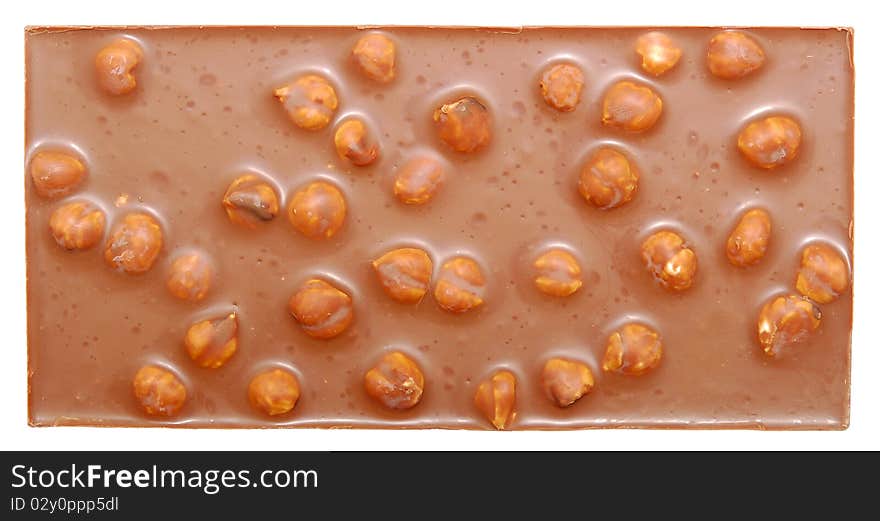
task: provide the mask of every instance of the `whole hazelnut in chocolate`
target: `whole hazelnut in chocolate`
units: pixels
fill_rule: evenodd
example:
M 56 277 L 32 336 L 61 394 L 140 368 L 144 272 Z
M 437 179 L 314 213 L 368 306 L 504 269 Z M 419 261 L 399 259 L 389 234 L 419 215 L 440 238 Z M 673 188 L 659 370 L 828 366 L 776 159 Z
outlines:
M 516 415 L 515 407 L 516 395 L 516 376 L 508 370 L 499 370 L 489 378 L 480 383 L 475 394 L 474 402 L 476 407 L 497 430 L 504 430 L 512 424 Z
M 193 302 L 197 302 L 203 299 L 211 288 L 214 275 L 214 269 L 212 263 L 203 253 L 197 252 L 182 254 L 173 260 L 170 269 L 170 273 L 166 285 L 171 294 L 179 299 Z
M 135 396 L 147 414 L 155 416 L 174 416 L 179 412 L 185 403 L 187 395 L 186 387 L 172 371 L 156 365 L 147 365 L 138 370 L 133 379 L 133 390 Z
M 378 363 L 365 374 L 364 384 L 367 394 L 387 408 L 392 409 L 409 409 L 418 404 L 424 391 L 425 383 L 424 375 L 416 362 L 401 352 L 394 351 L 384 355 Z
M 336 186 L 324 181 L 315 181 L 301 188 L 294 193 L 288 208 L 288 217 L 294 228 L 307 237 L 328 239 L 337 233 L 344 223 L 346 212 L 346 202 L 341 192 Z
M 610 335 L 606 345 L 606 350 L 603 360 L 603 370 L 607 372 L 616 372 L 626 375 L 640 375 L 656 367 L 660 362 L 663 350 L 661 340 L 658 333 L 649 327 L 638 323 L 628 323 Z
M 70 194 L 80 185 L 87 175 L 86 167 L 82 160 L 69 153 L 54 151 L 40 151 L 35 153 L 31 159 L 29 171 L 35 190 L 39 196 L 46 198 L 56 198 Z
M 359 71 L 368 78 L 381 83 L 387 83 L 393 80 L 395 76 L 395 69 L 396 51 L 394 42 L 383 33 L 371 32 L 361 37 L 351 51 L 351 60 Z
M 439 138 L 454 150 L 463 153 L 471 153 L 483 148 L 489 144 L 492 134 L 492 121 L 488 108 L 476 98 L 471 96 L 466 96 L 451 103 L 442 105 L 434 111 L 433 118 Z
M 275 416 L 285 414 L 293 410 L 300 396 L 300 387 L 296 376 L 286 369 L 276 368 L 261 372 L 252 378 L 248 386 L 248 400 L 254 408 L 270 416 Z
M 707 54 L 707 64 L 711 73 L 717 77 L 728 80 L 732 80 L 744 77 L 761 67 L 765 60 L 764 51 L 756 41 L 744 33 L 737 31 L 724 31 L 715 35 L 709 42 Z
M 766 169 L 776 168 L 790 162 L 796 158 L 800 147 L 802 136 L 799 124 L 794 120 L 785 116 L 771 116 L 751 122 L 739 133 L 737 144 L 739 150 L 748 161 L 756 166 Z
M 394 184 L 394 194 L 402 202 L 406 204 L 415 205 L 426 203 L 431 199 L 442 184 L 444 173 L 443 165 L 436 158 L 427 156 L 420 156 L 407 161 L 398 171 Z
M 338 99 L 335 90 L 328 80 L 316 74 L 307 74 L 290 83 L 274 90 L 274 95 L 282 104 L 292 122 L 299 127 L 306 130 L 320 130 L 328 125 L 333 117 L 338 105 Z
M 664 230 L 653 234 L 644 241 L 641 247 L 641 255 L 646 267 L 656 281 L 665 288 L 676 291 L 683 291 L 692 285 L 697 267 L 697 258 L 693 250 L 687 245 L 685 240 L 675 232 Z
M 636 52 L 641 58 L 641 66 L 643 70 L 655 76 L 659 76 L 671 69 L 677 64 L 682 54 L 682 50 L 674 43 L 670 37 L 661 32 L 650 32 L 642 35 L 636 40 Z
M 352 299 L 348 294 L 325 281 L 320 279 L 309 279 L 291 297 L 288 304 L 288 310 L 300 325 L 305 333 L 314 338 L 325 339 L 332 338 L 342 333 L 351 323 L 354 317 Z
M 552 358 L 545 363 L 541 376 L 541 384 L 546 396 L 559 407 L 567 407 L 591 391 L 594 385 L 594 377 L 589 366 L 581 362 L 573 361 L 561 358 Z
M 371 164 L 378 157 L 379 151 L 378 145 L 370 134 L 368 128 L 361 119 L 352 118 L 345 121 L 337 128 L 334 137 L 334 141 L 337 153 L 341 159 L 345 159 L 357 166 L 365 166 Z
M 135 212 L 127 214 L 112 229 L 104 251 L 104 257 L 107 264 L 116 269 L 132 274 L 144 273 L 150 269 L 161 251 L 163 243 L 163 236 L 161 227 L 154 217 L 146 213 Z
M 764 209 L 756 208 L 745 212 L 729 235 L 726 245 L 726 255 L 731 264 L 740 267 L 754 265 L 763 258 L 767 250 L 771 232 L 771 223 L 769 214 Z
M 560 248 L 553 248 L 540 255 L 532 264 L 535 271 L 534 283 L 538 290 L 550 296 L 561 297 L 570 296 L 580 289 L 582 285 L 581 269 L 577 260 L 572 254 Z
M 384 290 L 389 296 L 398 301 L 406 303 L 419 303 L 429 289 L 433 266 L 432 260 L 424 250 L 413 248 L 400 248 L 388 252 L 372 262 L 373 267 Z
M 827 244 L 819 242 L 807 245 L 802 251 L 800 268 L 797 275 L 796 288 L 803 295 L 818 303 L 825 304 L 836 300 L 849 286 L 849 269 L 847 261 L 838 249 Z
M 185 336 L 184 343 L 185 349 L 192 360 L 202 367 L 215 369 L 225 364 L 236 352 L 238 345 L 238 320 L 234 312 L 222 317 L 200 321 L 191 325 Z
M 543 73 L 539 85 L 543 98 L 548 105 L 562 112 L 569 112 L 575 110 L 580 101 L 582 91 L 584 84 L 584 76 L 580 68 L 571 64 L 558 64 L 548 67 Z
M 434 297 L 439 306 L 448 311 L 456 313 L 463 313 L 482 305 L 485 292 L 485 286 L 486 282 L 479 265 L 470 258 L 459 256 L 448 260 L 442 264 L 435 286 Z
M 630 132 L 644 132 L 654 126 L 662 113 L 663 105 L 661 98 L 651 87 L 630 81 L 620 81 L 613 85 L 605 94 L 602 106 L 602 123 L 607 126 Z
M 639 172 L 635 165 L 621 152 L 611 147 L 603 146 L 593 152 L 587 160 L 581 171 L 578 184 L 578 190 L 587 202 L 600 209 L 609 209 L 616 208 L 632 200 L 638 190 Z
M 245 174 L 235 179 L 229 186 L 223 198 L 222 203 L 228 217 L 232 222 L 250 229 L 255 229 L 259 223 L 270 221 L 276 217 L 279 211 L 279 199 L 275 189 L 271 184 L 254 174 Z
M 137 82 L 133 72 L 143 58 L 143 51 L 139 44 L 133 40 L 127 38 L 123 38 L 115 41 L 102 49 L 97 55 L 95 61 L 96 76 L 98 84 L 102 90 L 111 95 L 124 95 L 136 89 Z
M 62 205 L 50 215 L 49 226 L 53 236 L 58 245 L 67 250 L 83 250 L 91 248 L 99 242 L 103 236 L 106 219 L 104 212 L 94 204 L 84 201 L 77 201 Z
M 773 357 L 778 356 L 798 344 L 807 340 L 813 331 L 819 327 L 821 318 L 821 311 L 811 301 L 796 295 L 785 295 L 772 298 L 764 305 L 760 312 L 757 323 L 758 342 L 766 355 Z

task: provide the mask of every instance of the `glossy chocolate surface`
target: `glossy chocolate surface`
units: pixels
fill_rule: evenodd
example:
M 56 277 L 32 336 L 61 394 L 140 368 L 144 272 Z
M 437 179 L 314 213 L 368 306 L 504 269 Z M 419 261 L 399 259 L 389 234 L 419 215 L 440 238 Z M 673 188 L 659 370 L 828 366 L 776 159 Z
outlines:
M 27 205 L 29 409 L 33 425 L 240 427 L 286 426 L 492 429 L 491 423 L 473 403 L 479 384 L 503 368 L 516 375 L 515 417 L 508 428 L 660 427 L 841 429 L 849 422 L 850 335 L 852 320 L 853 109 L 852 34 L 844 30 L 758 29 L 746 31 L 766 53 L 763 66 L 737 79 L 716 78 L 707 66 L 707 46 L 719 28 L 662 29 L 682 51 L 678 63 L 657 77 L 642 70 L 635 42 L 649 29 L 537 28 L 519 30 L 378 28 L 396 44 L 395 75 L 387 82 L 368 77 L 349 58 L 363 30 L 348 28 L 148 28 L 55 30 L 34 28 L 27 31 L 26 169 L 40 150 L 72 151 L 82 159 L 88 175 L 68 193 L 51 199 L 38 194 L 30 174 L 25 175 Z M 758 344 L 757 316 L 769 297 L 793 293 L 804 246 L 819 239 L 840 250 L 849 270 L 848 285 L 833 302 L 819 304 L 821 325 L 782 357 L 768 357 Z M 581 167 L 595 149 L 605 144 L 624 152 L 639 171 L 638 188 L 630 202 L 606 210 L 588 204 L 577 189 Z M 352 297 L 353 320 L 342 333 L 328 340 L 307 335 L 288 311 L 290 296 L 309 279 L 322 278 Z M 113 270 L 104 260 L 105 244 L 114 226 L 132 211 L 146 211 L 158 219 L 163 241 L 156 262 L 141 275 Z M 798 121 L 803 135 L 796 158 L 767 170 L 749 163 L 737 147 L 737 135 L 753 119 L 780 113 Z M 339 187 L 347 204 L 343 226 L 329 238 L 308 238 L 292 226 L 287 210 L 295 191 L 318 179 Z M 639 248 L 649 235 L 665 228 L 683 236 L 699 261 L 692 285 L 680 292 L 662 288 L 644 266 Z M 602 371 L 607 339 L 621 324 L 634 319 L 657 330 L 664 346 L 659 366 L 637 376 Z M 420 367 L 425 382 L 419 403 L 407 409 L 388 409 L 364 390 L 364 375 L 392 350 L 404 353 Z M 420 248 L 433 260 L 430 288 L 418 304 L 395 301 L 386 293 L 370 263 L 401 246 Z M 328 126 L 311 131 L 296 127 L 272 92 L 308 72 L 328 78 L 339 99 Z M 648 86 L 662 99 L 662 114 L 651 128 L 634 133 L 602 123 L 602 95 L 621 79 Z M 439 107 L 471 95 L 489 109 L 491 139 L 474 152 L 457 152 L 440 138 L 433 114 Z M 107 212 L 103 239 L 91 249 L 70 252 L 57 244 L 48 226 L 52 212 L 66 202 L 87 200 Z M 453 314 L 435 302 L 434 285 L 445 261 L 460 255 L 476 260 L 486 280 L 480 307 Z M 238 349 L 220 368 L 202 367 L 189 357 L 183 341 L 192 323 L 225 316 L 233 310 L 238 320 Z M 186 402 L 174 416 L 149 416 L 135 397 L 131 379 L 147 363 L 169 367 L 186 387 Z M 251 228 L 230 221 L 222 201 L 233 179 L 254 172 L 274 188 L 281 210 L 273 217 L 262 214 Z M 100 50 L 123 36 L 135 40 L 143 50 L 133 91 L 116 96 L 101 89 L 94 63 Z M 735 267 L 725 254 L 728 236 L 747 208 L 766 209 L 773 223 L 767 253 L 754 265 Z M 559 407 L 541 388 L 542 369 L 555 356 L 588 364 L 596 380 L 592 389 L 569 407 Z M 299 381 L 299 398 L 289 413 L 268 416 L 249 402 L 248 385 L 255 374 L 285 366 Z M 536 289 L 531 265 L 554 244 L 574 255 L 584 284 L 570 296 L 551 296 Z M 431 199 L 422 205 L 403 204 L 394 194 L 395 177 L 407 162 L 424 154 L 440 160 L 444 178 Z M 200 301 L 177 299 L 167 287 L 173 260 L 193 250 L 207 256 L 214 280 Z M 574 110 L 563 112 L 546 103 L 539 87 L 544 69 L 555 63 L 575 63 L 583 72 L 583 88 Z M 379 147 L 378 157 L 364 167 L 338 155 L 333 135 L 341 121 L 361 117 Z

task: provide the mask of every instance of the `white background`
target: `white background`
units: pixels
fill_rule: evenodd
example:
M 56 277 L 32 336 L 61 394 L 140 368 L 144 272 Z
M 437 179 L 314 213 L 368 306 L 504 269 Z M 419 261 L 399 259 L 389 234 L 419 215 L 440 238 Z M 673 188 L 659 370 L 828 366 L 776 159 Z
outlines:
M 167 450 L 223 449 L 312 450 L 431 449 L 485 450 L 600 449 L 777 449 L 880 449 L 880 335 L 876 305 L 880 259 L 878 224 L 878 137 L 880 88 L 877 63 L 880 33 L 870 2 L 837 0 L 784 2 L 763 0 L 699 1 L 648 0 L 495 2 L 474 0 L 413 0 L 393 2 L 374 0 L 238 1 L 239 7 L 229 6 L 234 2 L 187 2 L 183 0 L 47 1 L 13 2 L 5 4 L 0 29 L 2 136 L 0 142 L 3 188 L 0 192 L 0 393 L 0 449 L 144 449 Z M 852 408 L 851 428 L 842 432 L 669 431 L 621 430 L 554 432 L 375 431 L 359 430 L 218 430 L 57 428 L 27 427 L 24 219 L 23 187 L 24 25 L 117 25 L 121 24 L 264 25 L 362 25 L 385 24 L 516 26 L 525 25 L 729 25 L 794 26 L 850 26 L 855 28 L 856 110 L 856 242 L 855 325 L 853 335 Z

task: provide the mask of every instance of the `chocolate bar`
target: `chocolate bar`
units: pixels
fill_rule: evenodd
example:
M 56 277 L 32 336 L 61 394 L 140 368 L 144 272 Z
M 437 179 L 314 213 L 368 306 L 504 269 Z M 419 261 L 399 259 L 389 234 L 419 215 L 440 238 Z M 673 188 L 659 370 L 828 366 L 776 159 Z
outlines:
M 809 429 L 842 429 L 848 426 L 853 263 L 853 33 L 847 29 L 276 27 L 27 28 L 25 183 L 27 214 L 29 421 L 35 426 L 324 427 L 493 429 L 561 429 L 607 427 Z

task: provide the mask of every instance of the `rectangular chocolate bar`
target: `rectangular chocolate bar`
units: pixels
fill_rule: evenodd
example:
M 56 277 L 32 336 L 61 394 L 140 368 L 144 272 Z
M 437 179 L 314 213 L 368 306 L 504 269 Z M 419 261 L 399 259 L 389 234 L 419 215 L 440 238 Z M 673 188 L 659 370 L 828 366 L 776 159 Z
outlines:
M 500 429 L 647 427 L 844 429 L 848 424 L 852 312 L 853 112 L 852 32 L 844 29 L 594 28 L 454 29 L 448 28 L 29 28 L 26 32 L 26 157 L 29 407 L 31 425 L 246 427 L 281 426 Z

